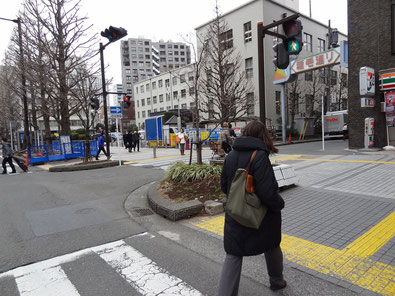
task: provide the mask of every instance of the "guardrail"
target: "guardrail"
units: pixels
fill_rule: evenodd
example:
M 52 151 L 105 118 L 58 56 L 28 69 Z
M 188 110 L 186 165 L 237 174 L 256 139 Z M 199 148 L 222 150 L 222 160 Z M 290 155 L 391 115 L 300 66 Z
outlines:
M 85 141 L 74 141 L 70 143 L 64 143 L 62 144 L 56 141 L 51 144 L 45 144 L 36 146 L 32 146 L 28 148 L 29 163 L 38 163 L 69 159 L 83 157 L 85 156 Z M 90 145 L 90 156 L 96 156 L 98 150 L 98 146 L 97 141 L 89 141 Z

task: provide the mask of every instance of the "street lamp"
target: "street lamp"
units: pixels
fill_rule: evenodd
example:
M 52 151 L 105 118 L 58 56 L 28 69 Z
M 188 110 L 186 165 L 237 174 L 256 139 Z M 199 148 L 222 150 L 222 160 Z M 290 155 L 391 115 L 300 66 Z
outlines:
M 21 75 L 22 93 L 22 97 L 24 109 L 24 132 L 23 147 L 25 148 L 30 147 L 31 143 L 30 144 L 29 123 L 28 112 L 27 95 L 26 84 L 25 69 L 23 53 L 22 35 L 21 20 L 20 18 L 12 20 L 13 19 L 0 18 L 0 20 L 12 21 L 13 22 L 18 24 L 18 41 L 19 47 L 20 63 Z
M 99 47 L 100 54 L 101 66 L 102 84 L 103 100 L 104 116 L 105 124 L 106 140 L 107 156 L 107 160 L 111 159 L 110 158 L 110 142 L 108 124 L 107 100 L 106 98 L 107 96 L 105 77 L 104 64 L 104 59 L 103 52 L 106 47 L 111 43 L 116 41 L 126 36 L 128 32 L 124 29 L 111 26 L 108 28 L 101 32 L 101 36 L 105 37 L 110 41 L 104 45 L 100 41 L 100 49 Z

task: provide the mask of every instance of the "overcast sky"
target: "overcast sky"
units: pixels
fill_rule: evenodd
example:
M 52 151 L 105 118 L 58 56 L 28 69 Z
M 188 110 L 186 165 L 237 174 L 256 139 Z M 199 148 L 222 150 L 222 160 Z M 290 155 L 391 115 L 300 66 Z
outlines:
M 81 0 L 82 12 L 87 14 L 89 18 L 89 23 L 93 23 L 92 33 L 98 33 L 111 25 L 125 28 L 128 32 L 128 37 L 137 37 L 141 36 L 157 41 L 161 39 L 176 41 L 181 41 L 180 34 L 185 35 L 194 31 L 194 28 L 210 20 L 214 15 L 213 8 L 216 0 L 113 0 L 107 1 Z M 312 17 L 326 24 L 331 18 L 331 26 L 338 28 L 342 33 L 347 33 L 347 0 L 333 0 L 329 1 L 311 0 L 312 6 Z M 105 51 L 104 58 L 109 67 L 106 73 L 106 78 L 114 78 L 113 83 L 121 83 L 120 44 L 116 43 L 108 46 Z M 23 0 L 2 0 L 0 17 L 14 19 L 17 14 Z M 17 24 L 0 20 L 0 36 L 2 36 L 0 47 L 1 60 L 3 60 L 4 52 L 7 47 L 12 30 Z M 251 0 L 219 0 L 220 10 L 224 13 Z M 301 13 L 309 15 L 309 0 L 299 0 Z

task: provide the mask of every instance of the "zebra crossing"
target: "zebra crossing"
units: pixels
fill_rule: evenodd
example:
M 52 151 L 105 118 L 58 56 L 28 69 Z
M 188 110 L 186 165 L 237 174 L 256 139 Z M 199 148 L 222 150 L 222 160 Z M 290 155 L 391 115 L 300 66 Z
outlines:
M 174 157 L 163 159 L 152 159 L 146 160 L 136 161 L 127 165 L 131 166 L 144 167 L 149 168 L 167 170 L 168 167 L 176 162 L 180 162 L 189 163 L 190 158 L 189 155 L 181 156 L 182 155 Z M 208 164 L 212 158 L 212 155 L 208 153 L 203 153 L 202 155 L 202 159 L 203 163 L 207 163 Z M 193 155 L 192 160 L 192 162 L 196 162 L 197 158 L 196 159 L 196 155 Z
M 113 242 L 89 248 L 72 253 L 17 268 L 0 274 L 0 295 L 38 296 L 81 296 L 87 295 L 83 291 L 92 289 L 80 289 L 81 283 L 75 283 L 76 279 L 90 278 L 96 271 L 88 268 L 88 264 L 83 260 L 93 260 L 92 256 L 100 258 L 107 267 L 101 266 L 107 273 L 103 281 L 110 281 L 111 276 L 108 275 L 108 265 L 111 269 L 111 273 L 115 273 L 122 279 L 123 283 L 128 285 L 129 291 L 121 293 L 117 289 L 118 285 L 108 283 L 100 284 L 109 287 L 114 287 L 114 291 L 106 290 L 94 295 L 163 295 L 173 295 L 198 296 L 203 294 L 178 277 L 172 274 L 123 240 Z M 155 237 L 151 234 L 144 233 L 133 236 L 148 239 Z M 82 265 L 83 274 L 75 275 L 69 274 L 76 270 L 81 270 Z M 10 286 L 13 278 L 15 282 L 14 292 Z M 69 264 L 80 264 L 79 268 Z M 90 280 L 85 280 L 85 284 Z

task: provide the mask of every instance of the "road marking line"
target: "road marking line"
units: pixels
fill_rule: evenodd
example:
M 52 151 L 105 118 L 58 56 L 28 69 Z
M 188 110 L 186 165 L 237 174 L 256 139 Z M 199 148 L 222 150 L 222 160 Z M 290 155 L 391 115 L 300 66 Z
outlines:
M 171 155 L 173 156 L 156 157 L 158 158 L 145 159 L 133 161 L 128 162 L 124 162 L 125 165 L 130 164 L 140 163 L 154 161 L 164 159 L 169 159 L 180 158 L 180 160 L 184 159 L 189 159 L 189 155 L 182 156 L 180 155 Z M 208 153 L 204 153 L 202 154 L 206 154 Z
M 123 277 L 128 283 L 140 293 L 144 295 L 202 295 L 201 293 L 190 286 L 177 277 L 170 275 L 167 271 L 160 267 L 153 261 L 122 241 L 118 241 L 113 243 L 107 244 L 105 248 L 93 248 L 94 251 Z
M 285 234 L 282 234 L 282 240 L 281 245 L 285 258 L 290 261 L 321 273 L 336 277 L 369 290 L 386 295 L 395 295 L 395 267 L 390 265 L 378 262 L 369 258 L 374 253 L 391 239 L 395 234 L 395 212 L 393 212 L 367 232 L 343 249 L 340 250 Z M 207 219 L 193 224 L 195 226 L 216 234 L 220 236 L 224 235 L 223 230 L 225 217 L 223 215 L 211 219 Z
M 290 157 L 284 159 L 287 160 L 293 160 L 308 161 L 312 161 L 331 162 L 341 162 L 360 163 L 369 163 L 388 164 L 395 164 L 395 161 L 377 161 L 359 160 L 350 160 L 332 159 L 317 159 L 299 158 L 290 156 Z
M 21 296 L 42 296 L 49 295 L 68 296 L 78 296 L 80 295 L 73 284 L 72 284 L 63 270 L 60 266 L 56 266 L 45 269 L 39 269 L 27 274 L 15 278 L 18 289 Z
M 293 155 L 288 155 L 280 157 L 276 157 L 270 158 L 270 160 L 272 163 L 276 163 L 278 161 L 289 160 L 293 160 L 293 159 L 304 155 L 302 154 L 295 154 Z

